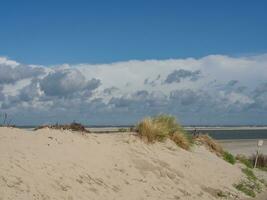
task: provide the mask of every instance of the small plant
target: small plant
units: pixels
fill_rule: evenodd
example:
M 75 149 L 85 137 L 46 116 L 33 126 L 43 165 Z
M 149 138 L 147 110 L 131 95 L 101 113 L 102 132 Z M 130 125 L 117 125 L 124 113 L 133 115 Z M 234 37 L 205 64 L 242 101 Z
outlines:
M 247 167 L 251 169 L 252 167 L 253 169 L 253 165 L 252 161 L 245 156 L 243 155 L 238 155 L 236 156 L 236 160 L 237 160 L 243 164 Z
M 218 198 L 219 197 L 226 198 L 227 196 L 224 192 L 220 191 L 217 193 Z
M 242 172 L 246 175 L 248 179 L 252 181 L 256 181 L 257 179 L 257 178 L 251 169 L 247 168 L 243 169 L 242 168 Z
M 254 188 L 251 188 L 249 184 L 243 181 L 244 182 L 242 182 L 238 184 L 233 186 L 236 188 L 236 189 L 242 192 L 248 196 L 253 197 L 257 196 L 256 195 L 253 189 Z
M 236 162 L 236 160 L 234 156 L 230 153 L 226 151 L 224 151 L 223 155 L 223 159 L 231 164 L 235 164 Z
M 0 124 L 0 127 L 14 127 L 16 126 L 11 124 L 12 120 L 11 117 L 10 119 L 7 113 L 3 113 L 3 120 L 2 124 Z M 0 120 L 2 116 L 1 117 L 2 114 L 0 113 Z

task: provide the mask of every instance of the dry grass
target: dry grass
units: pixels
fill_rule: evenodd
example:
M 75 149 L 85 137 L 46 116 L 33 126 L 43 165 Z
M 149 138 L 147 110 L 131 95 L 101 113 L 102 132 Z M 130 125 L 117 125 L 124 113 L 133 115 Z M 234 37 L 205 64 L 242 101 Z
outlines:
M 206 134 L 202 134 L 204 135 L 199 135 L 194 137 L 194 140 L 206 146 L 210 151 L 215 153 L 219 156 L 222 156 L 224 153 L 222 146 L 219 144 L 213 139 L 208 135 Z
M 141 122 L 139 123 L 137 127 L 139 135 L 144 139 L 145 139 L 149 142 L 161 141 L 167 138 L 168 134 L 168 132 L 163 129 L 165 128 L 156 123 L 150 118 L 146 118 Z
M 86 133 L 90 133 L 90 131 L 86 129 L 83 125 L 79 123 L 74 122 L 70 124 L 66 124 L 60 125 L 61 124 L 49 125 L 45 125 L 36 127 L 34 130 L 36 130 L 44 128 L 56 129 L 63 130 L 68 130 L 80 132 Z
M 188 139 L 185 135 L 185 134 L 179 132 L 175 132 L 171 137 L 171 141 L 172 140 L 179 146 L 184 149 L 189 150 L 191 145 L 190 141 Z
M 162 141 L 168 138 L 174 141 L 180 147 L 188 150 L 190 147 L 191 141 L 190 137 L 176 121 L 175 117 L 167 115 L 160 115 L 150 118 L 146 118 L 137 125 L 137 128 L 139 136 L 149 142 Z
M 267 155 L 261 154 L 259 154 L 257 162 L 257 167 L 260 168 L 267 168 Z M 254 154 L 253 154 L 250 159 L 253 164 L 254 164 L 256 159 L 256 155 Z

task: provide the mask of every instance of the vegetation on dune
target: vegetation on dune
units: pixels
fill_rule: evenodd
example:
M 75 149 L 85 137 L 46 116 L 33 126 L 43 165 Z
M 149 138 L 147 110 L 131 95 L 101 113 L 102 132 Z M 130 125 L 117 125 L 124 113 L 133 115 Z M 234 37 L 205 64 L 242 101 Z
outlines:
M 192 139 L 191 135 L 186 132 L 181 125 L 179 125 L 176 121 L 175 117 L 168 115 L 159 115 L 154 117 L 146 118 L 137 125 L 137 131 L 140 137 L 144 139 L 149 142 L 162 141 L 168 138 L 172 140 L 179 146 L 184 149 L 188 150 L 189 149 L 191 144 L 192 144 Z
M 249 184 L 243 181 L 244 182 L 240 182 L 239 184 L 234 185 L 234 187 L 238 190 L 242 192 L 248 196 L 253 197 L 257 196 L 256 195 L 253 188 L 251 188 Z
M 256 181 L 257 179 L 257 178 L 252 170 L 248 168 L 244 168 L 243 170 L 242 168 L 242 172 L 246 175 L 249 180 Z
M 207 134 L 201 134 L 194 137 L 195 142 L 205 145 L 210 151 L 215 153 L 219 156 L 222 156 L 224 152 L 222 146 L 219 144 L 212 138 Z
M 226 151 L 224 151 L 223 155 L 223 159 L 231 164 L 235 164 L 236 162 L 236 160 L 234 156 L 230 153 Z
M 244 155 L 238 155 L 236 156 L 236 160 L 237 160 L 241 163 L 245 165 L 246 167 L 251 169 L 252 167 L 253 169 L 253 164 L 251 160 L 251 159 L 248 158 Z
M 256 167 L 263 170 L 267 170 L 267 155 L 261 154 L 258 155 L 257 165 Z M 254 164 L 256 159 L 256 155 L 254 154 L 253 154 L 250 159 L 253 164 Z
M 185 134 L 182 134 L 178 132 L 176 132 L 173 134 L 172 135 L 170 139 L 174 141 L 178 146 L 184 149 L 189 150 L 190 146 L 191 146 L 191 142 Z
M 242 191 L 244 193 L 249 196 L 254 197 L 256 196 L 256 193 L 258 193 L 262 191 L 262 185 L 265 185 L 265 183 L 264 179 L 259 180 L 255 175 L 251 168 L 245 168 L 241 170 L 246 176 L 246 180 L 242 180 L 239 184 L 234 185 L 234 187 L 238 190 Z
M 73 122 L 71 124 L 67 124 L 59 125 L 61 124 L 49 125 L 45 125 L 36 127 L 34 130 L 36 130 L 44 128 L 56 129 L 63 130 L 68 130 L 75 131 L 79 132 L 90 133 L 90 131 L 86 129 L 87 128 L 83 125 L 79 123 Z
M 243 163 L 246 167 L 251 168 L 253 168 L 254 164 L 255 164 L 256 156 L 255 154 L 251 155 L 253 156 L 247 157 L 243 155 L 237 155 L 236 158 L 239 162 Z M 267 171 L 267 155 L 261 154 L 258 155 L 257 166 L 255 166 L 259 169 L 264 170 L 262 171 Z

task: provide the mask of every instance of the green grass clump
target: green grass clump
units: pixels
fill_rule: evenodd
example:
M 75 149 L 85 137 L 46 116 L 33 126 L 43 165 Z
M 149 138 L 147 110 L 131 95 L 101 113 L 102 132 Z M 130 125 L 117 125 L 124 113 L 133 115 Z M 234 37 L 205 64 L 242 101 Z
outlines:
M 224 151 L 223 155 L 223 159 L 231 164 L 235 164 L 236 162 L 236 160 L 234 156 L 230 153 L 226 151 Z
M 257 179 L 259 178 L 257 178 L 252 170 L 248 168 L 243 168 L 242 171 L 246 176 L 246 181 L 243 180 L 242 182 L 237 185 L 235 185 L 236 189 L 237 189 L 243 192 L 249 196 L 254 197 L 255 197 L 255 193 L 258 192 L 258 193 L 262 191 L 262 188 L 260 183 L 265 184 L 261 182 L 262 181 Z
M 244 182 L 242 182 L 238 184 L 233 186 L 238 190 L 242 192 L 248 196 L 253 197 L 257 196 L 256 195 L 253 188 L 250 187 L 250 185 Z
M 149 142 L 162 141 L 168 138 L 174 141 L 180 147 L 185 149 L 189 149 L 191 144 L 192 144 L 192 139 L 191 135 L 186 132 L 181 125 L 180 125 L 176 122 L 176 118 L 174 116 L 166 115 L 156 115 L 158 116 L 146 118 L 137 125 L 137 129 L 138 133 L 141 137 L 145 139 Z
M 257 179 L 257 178 L 252 170 L 248 168 L 244 168 L 246 169 L 242 169 L 242 172 L 246 175 L 248 179 L 252 181 L 256 181 Z
M 247 167 L 251 169 L 253 168 L 253 164 L 251 160 L 245 156 L 243 155 L 237 155 L 236 157 L 236 161 L 237 160 L 243 164 Z

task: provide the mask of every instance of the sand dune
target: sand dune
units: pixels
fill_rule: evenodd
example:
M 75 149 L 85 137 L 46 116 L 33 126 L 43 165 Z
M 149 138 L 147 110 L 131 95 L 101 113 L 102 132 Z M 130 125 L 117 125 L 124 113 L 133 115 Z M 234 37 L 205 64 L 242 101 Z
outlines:
M 220 191 L 230 194 L 231 199 L 242 199 L 246 197 L 231 186 L 240 181 L 243 175 L 238 165 L 234 166 L 224 161 L 201 146 L 193 148 L 191 152 L 181 149 L 170 141 L 150 145 L 146 144 L 134 135 L 130 133 L 104 134 L 89 134 L 85 135 L 64 131 L 44 129 L 34 132 L 12 128 L 0 128 L 0 199 L 20 199 L 25 200 L 36 199 L 62 199 L 73 200 L 92 199 L 103 200 L 112 199 L 116 200 L 159 199 L 213 200 L 218 198 L 216 194 Z

